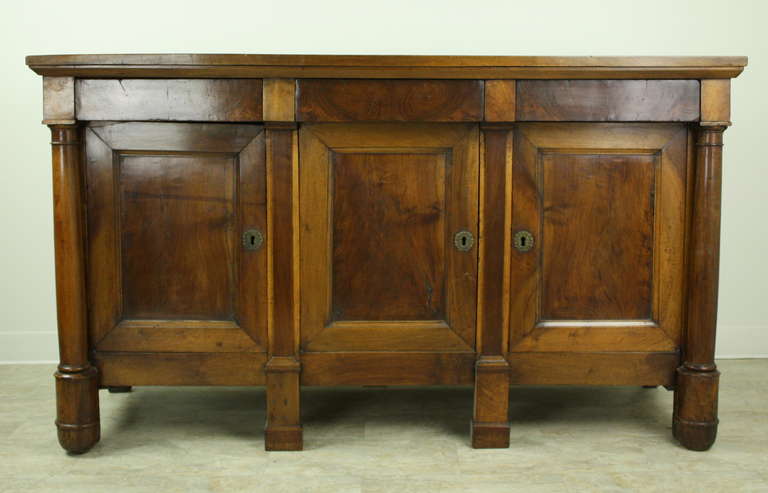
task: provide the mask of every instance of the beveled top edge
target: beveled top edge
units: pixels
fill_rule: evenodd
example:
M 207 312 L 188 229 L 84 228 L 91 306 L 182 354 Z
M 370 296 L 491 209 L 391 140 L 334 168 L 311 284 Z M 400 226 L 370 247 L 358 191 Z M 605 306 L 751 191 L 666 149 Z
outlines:
M 430 77 L 431 71 L 441 78 L 523 78 L 530 75 L 534 78 L 570 78 L 571 74 L 578 78 L 611 78 L 728 78 L 737 76 L 747 64 L 747 57 L 679 57 L 657 56 L 608 57 L 602 56 L 573 57 L 535 56 L 430 56 L 408 55 L 280 55 L 258 54 L 83 54 L 79 55 L 43 55 L 26 57 L 26 64 L 39 75 L 113 77 L 134 75 L 138 77 L 154 76 L 229 77 L 368 77 L 399 78 Z
M 662 56 L 568 56 L 564 57 L 548 56 L 436 56 L 410 55 L 281 55 L 259 54 L 76 54 L 72 55 L 32 55 L 26 57 L 26 63 L 31 66 L 52 65 L 249 65 L 285 66 L 394 67 L 422 67 L 426 66 L 441 67 L 743 67 L 747 65 L 747 57 L 738 56 L 694 57 Z

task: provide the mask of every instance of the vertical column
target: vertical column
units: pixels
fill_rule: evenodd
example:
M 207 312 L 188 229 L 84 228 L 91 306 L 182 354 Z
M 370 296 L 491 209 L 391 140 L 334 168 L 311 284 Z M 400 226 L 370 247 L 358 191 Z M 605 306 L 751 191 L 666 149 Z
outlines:
M 300 370 L 298 322 L 298 140 L 297 125 L 294 121 L 295 79 L 265 79 L 264 84 L 264 118 L 266 130 L 268 222 L 269 274 L 270 295 L 269 334 L 269 358 L 265 368 L 267 384 L 267 418 L 265 434 L 265 450 L 280 451 L 301 450 L 303 446 L 303 434 L 300 417 Z
M 504 125 L 485 125 L 482 130 L 482 148 L 480 191 L 480 217 L 478 313 L 478 357 L 475 368 L 475 385 L 472 430 L 472 447 L 477 448 L 505 448 L 509 446 L 508 402 L 509 398 L 509 365 L 505 357 L 507 341 L 506 333 L 509 272 L 507 249 L 510 241 L 509 213 L 510 209 L 510 194 L 509 181 L 511 170 L 512 128 Z
M 91 448 L 100 438 L 97 370 L 90 365 L 88 358 L 87 319 L 85 291 L 85 268 L 83 242 L 82 176 L 80 168 L 80 133 L 76 124 L 51 124 L 54 220 L 55 266 L 60 363 L 56 372 L 57 420 L 58 436 L 61 446 L 72 453 L 82 453 Z
M 693 450 L 708 450 L 715 441 L 718 423 L 717 410 L 719 373 L 714 360 L 717 310 L 719 258 L 722 157 L 723 134 L 726 125 L 699 126 L 696 142 L 696 156 L 693 197 L 693 209 L 689 245 L 688 297 L 687 328 L 683 353 L 683 364 L 677 371 L 673 424 L 673 435 L 686 447 Z

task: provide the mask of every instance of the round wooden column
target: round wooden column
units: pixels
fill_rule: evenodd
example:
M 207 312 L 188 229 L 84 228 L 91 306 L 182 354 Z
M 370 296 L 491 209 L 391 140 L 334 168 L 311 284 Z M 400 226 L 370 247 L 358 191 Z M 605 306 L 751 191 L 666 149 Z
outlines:
M 82 453 L 91 448 L 100 438 L 97 370 L 88 361 L 87 318 L 85 291 L 85 270 L 83 242 L 82 177 L 80 167 L 80 134 L 78 126 L 73 124 L 59 125 L 49 125 L 52 135 L 52 154 L 55 260 L 57 309 L 60 362 L 56 373 L 57 415 L 58 438 L 62 447 L 71 453 Z
M 696 162 L 692 218 L 689 248 L 688 297 L 687 326 L 682 366 L 678 369 L 673 421 L 673 435 L 687 448 L 701 451 L 709 449 L 715 441 L 718 423 L 717 410 L 719 372 L 716 367 L 714 359 L 717 313 L 719 260 L 723 133 L 727 127 L 720 125 L 699 127 L 696 144 Z

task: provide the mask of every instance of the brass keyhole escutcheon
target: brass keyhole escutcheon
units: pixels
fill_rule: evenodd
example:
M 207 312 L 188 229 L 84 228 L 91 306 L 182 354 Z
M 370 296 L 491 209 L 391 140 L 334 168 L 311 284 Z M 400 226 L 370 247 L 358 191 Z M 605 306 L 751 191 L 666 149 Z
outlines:
M 522 230 L 515 233 L 513 239 L 513 247 L 520 252 L 527 252 L 531 250 L 534 245 L 534 237 L 530 232 L 526 230 Z
M 263 244 L 264 240 L 264 236 L 262 232 L 258 229 L 250 229 L 243 232 L 242 242 L 244 249 L 250 251 L 256 251 L 260 249 Z
M 470 231 L 463 230 L 456 233 L 454 237 L 454 245 L 456 249 L 462 252 L 470 251 L 474 244 L 474 237 Z

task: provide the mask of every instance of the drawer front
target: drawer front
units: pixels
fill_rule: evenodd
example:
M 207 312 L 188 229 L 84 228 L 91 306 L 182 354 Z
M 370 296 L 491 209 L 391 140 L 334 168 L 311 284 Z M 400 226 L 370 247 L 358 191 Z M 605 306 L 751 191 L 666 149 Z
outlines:
M 382 124 L 320 124 L 302 126 L 300 133 L 301 245 L 301 337 L 303 349 L 310 351 L 382 350 L 391 351 L 431 350 L 464 351 L 473 350 L 476 320 L 477 246 L 472 244 L 477 235 L 478 128 L 471 125 Z
M 674 351 L 681 342 L 684 266 L 684 245 L 688 132 L 684 125 L 652 124 L 523 124 L 516 133 L 513 173 L 512 212 L 510 351 Z
M 329 79 L 302 79 L 297 82 L 297 121 L 312 122 L 383 122 L 387 121 L 418 122 L 481 122 L 483 115 L 483 82 L 478 80 L 383 80 Z
M 85 133 L 87 197 L 89 326 L 92 346 L 99 351 L 223 352 L 264 350 L 266 346 L 266 251 L 246 249 L 242 242 L 244 230 L 266 230 L 264 143 L 262 127 L 242 125 L 155 123 L 114 123 L 88 126 Z

